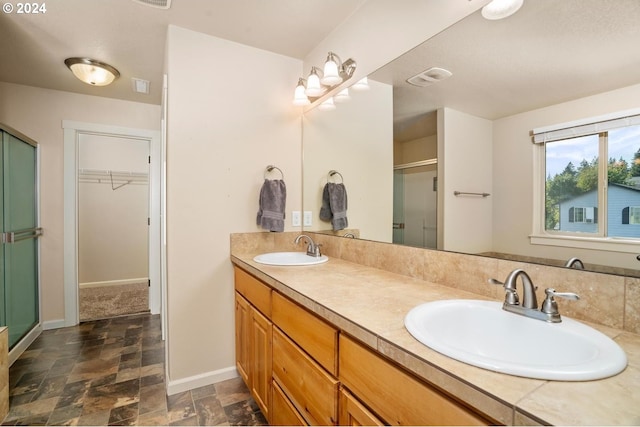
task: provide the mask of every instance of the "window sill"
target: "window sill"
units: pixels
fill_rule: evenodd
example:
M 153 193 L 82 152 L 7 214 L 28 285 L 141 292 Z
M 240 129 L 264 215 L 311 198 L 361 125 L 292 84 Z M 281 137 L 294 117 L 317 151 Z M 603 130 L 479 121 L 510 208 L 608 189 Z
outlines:
M 529 236 L 531 244 L 536 245 L 540 245 L 565 247 L 609 251 L 627 253 L 636 253 L 640 252 L 640 241 L 635 239 L 612 238 L 577 236 L 556 235 L 548 234 L 535 234 Z

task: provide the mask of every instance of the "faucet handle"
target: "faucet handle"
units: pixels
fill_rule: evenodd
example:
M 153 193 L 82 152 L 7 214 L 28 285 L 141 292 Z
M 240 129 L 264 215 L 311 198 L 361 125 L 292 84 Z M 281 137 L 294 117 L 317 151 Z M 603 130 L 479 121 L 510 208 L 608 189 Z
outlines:
M 542 304 L 541 311 L 549 316 L 552 322 L 560 322 L 560 316 L 557 303 L 553 297 L 558 297 L 566 299 L 575 300 L 579 300 L 580 298 L 578 294 L 566 292 L 565 293 L 557 292 L 552 288 L 546 288 L 545 291 L 546 297 Z
M 490 284 L 502 286 L 506 292 L 505 297 L 505 303 L 511 305 L 519 305 L 519 298 L 516 290 L 505 286 L 505 283 L 494 278 L 489 278 L 488 281 Z

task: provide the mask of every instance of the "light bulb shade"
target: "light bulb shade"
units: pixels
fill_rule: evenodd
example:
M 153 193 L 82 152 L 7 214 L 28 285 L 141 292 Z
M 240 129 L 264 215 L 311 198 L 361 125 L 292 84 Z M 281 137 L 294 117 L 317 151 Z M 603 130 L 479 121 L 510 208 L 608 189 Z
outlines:
M 493 0 L 482 8 L 481 14 L 485 19 L 492 20 L 497 20 L 505 18 L 515 13 L 520 9 L 523 4 L 523 0 Z
M 110 84 L 121 75 L 120 74 L 117 69 L 105 63 L 87 58 L 68 58 L 64 61 L 67 66 L 78 79 L 92 86 L 105 86 Z
M 349 101 L 350 99 L 348 88 L 343 88 L 339 93 L 334 96 L 334 102 L 337 103 L 344 103 Z
M 353 85 L 352 84 L 351 88 L 357 91 L 360 91 L 369 90 L 368 80 L 366 76 Z
M 319 110 L 324 111 L 331 111 L 336 109 L 333 98 L 328 98 L 328 99 L 322 102 L 318 107 Z
M 307 84 L 305 92 L 307 96 L 317 97 L 323 94 L 324 90 L 321 85 L 319 76 L 318 76 L 316 67 L 313 67 L 312 70 L 307 79 Z
M 343 78 L 340 76 L 338 63 L 335 61 L 339 60 L 335 54 L 329 52 L 327 59 L 324 65 L 323 74 L 323 78 L 321 79 L 321 83 L 328 86 L 333 86 L 338 84 L 342 82 Z
M 305 87 L 303 81 L 303 79 L 300 79 L 296 88 L 295 89 L 294 95 L 293 104 L 299 106 L 309 105 L 310 101 L 305 93 Z

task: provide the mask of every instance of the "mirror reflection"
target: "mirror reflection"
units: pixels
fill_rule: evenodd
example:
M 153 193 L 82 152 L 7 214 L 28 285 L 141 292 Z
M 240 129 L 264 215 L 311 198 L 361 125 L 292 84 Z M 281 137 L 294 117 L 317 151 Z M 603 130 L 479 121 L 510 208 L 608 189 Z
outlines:
M 530 133 L 532 129 L 639 107 L 640 31 L 640 4 L 633 0 L 623 0 L 612 3 L 593 0 L 528 0 L 517 14 L 501 21 L 487 21 L 478 11 L 368 76 L 370 91 L 351 93 L 349 102 L 338 104 L 335 111 L 310 110 L 303 117 L 303 208 L 312 212 L 312 224 L 303 229 L 332 232 L 340 236 L 353 229 L 360 238 L 385 242 L 562 265 L 577 256 L 587 269 L 640 276 L 637 253 L 532 244 L 534 154 Z M 348 194 L 348 229 L 343 233 L 318 217 L 329 170 L 340 171 Z

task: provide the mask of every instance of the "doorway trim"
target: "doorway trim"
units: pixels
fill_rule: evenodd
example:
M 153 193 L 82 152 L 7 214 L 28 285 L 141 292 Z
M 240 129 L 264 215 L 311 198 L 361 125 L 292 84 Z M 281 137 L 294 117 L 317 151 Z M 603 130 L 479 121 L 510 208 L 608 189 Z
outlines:
M 90 134 L 144 140 L 148 141 L 151 159 L 149 179 L 150 216 L 149 239 L 149 278 L 150 282 L 149 295 L 150 310 L 152 314 L 160 314 L 164 318 L 162 299 L 166 288 L 162 274 L 161 247 L 161 218 L 162 214 L 161 195 L 164 190 L 161 185 L 161 167 L 163 163 L 161 141 L 161 131 L 131 128 L 63 120 L 64 144 L 64 196 L 63 200 L 64 212 L 64 280 L 65 326 L 74 326 L 79 324 L 78 275 L 78 143 L 80 134 Z

